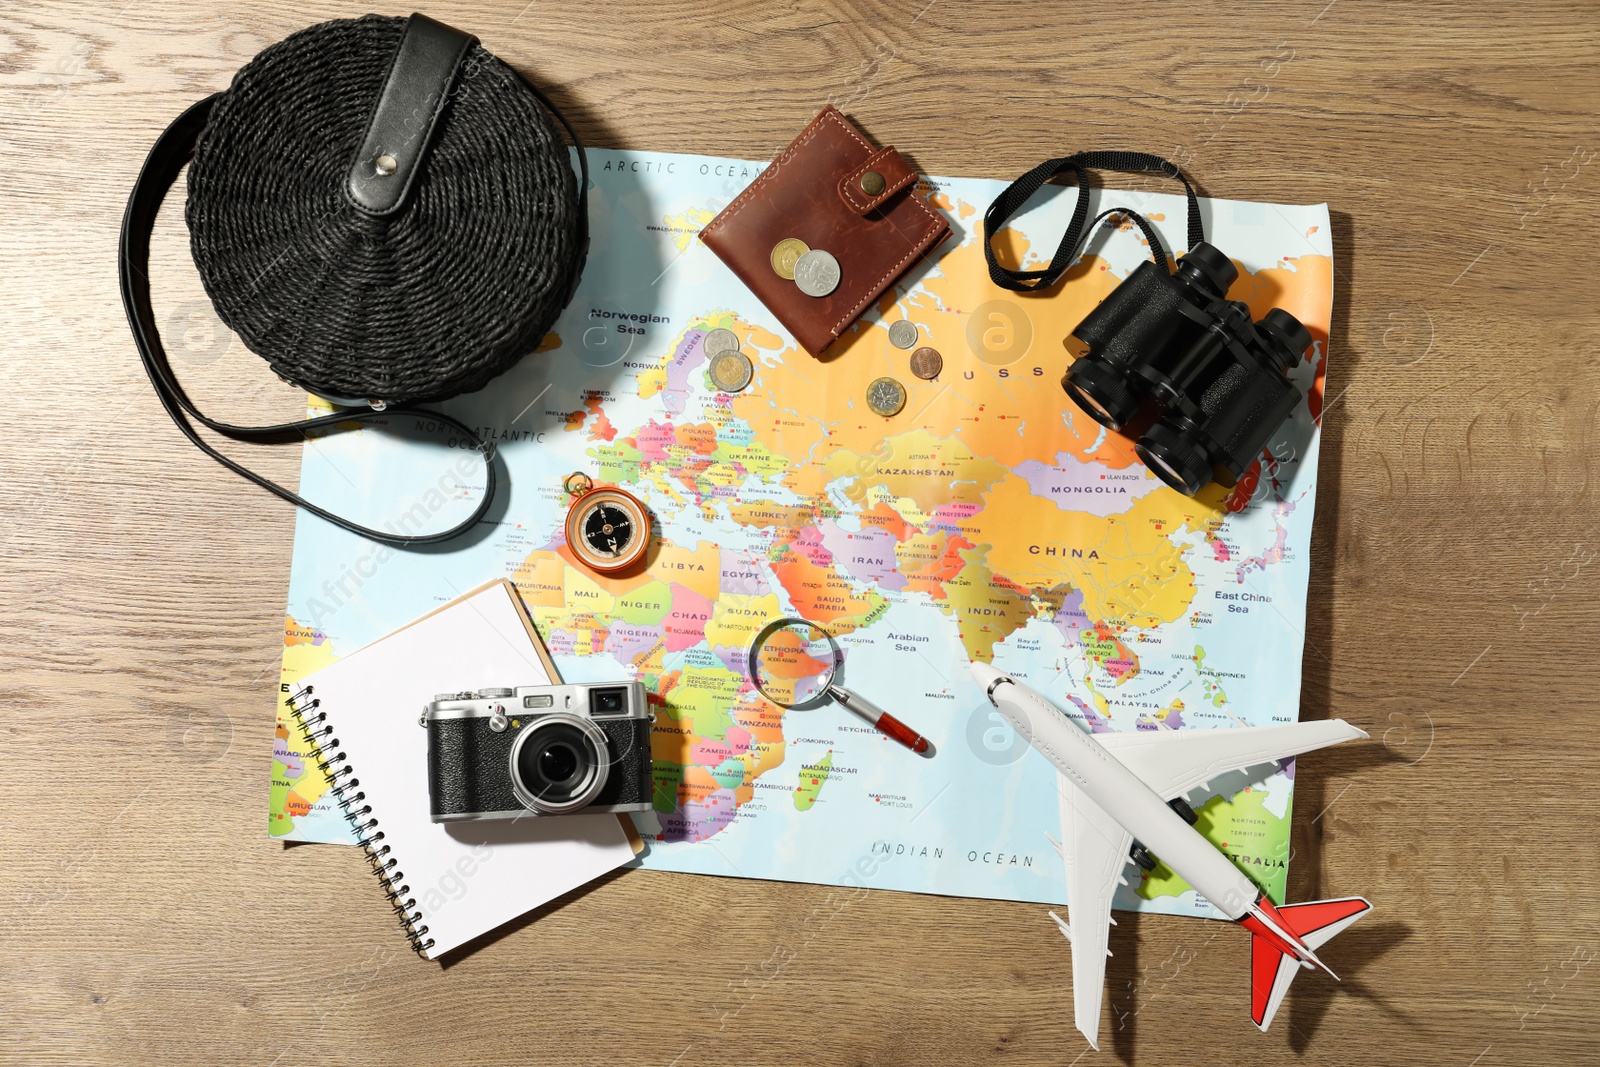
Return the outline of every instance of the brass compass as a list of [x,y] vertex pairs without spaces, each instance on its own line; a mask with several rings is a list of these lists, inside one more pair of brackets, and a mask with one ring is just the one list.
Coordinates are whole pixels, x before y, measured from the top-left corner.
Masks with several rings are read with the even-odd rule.
[[586,567],[605,576],[630,569],[642,559],[647,549],[651,533],[651,520],[643,504],[629,493],[613,486],[596,486],[586,474],[576,472],[565,479],[563,486],[572,498],[565,522],[566,540],[574,556]]

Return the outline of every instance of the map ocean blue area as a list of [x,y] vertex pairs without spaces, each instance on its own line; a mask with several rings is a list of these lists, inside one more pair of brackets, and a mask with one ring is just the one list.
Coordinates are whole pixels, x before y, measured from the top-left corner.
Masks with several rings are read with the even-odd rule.
[[[1053,903],[1064,903],[1055,771],[1012,732],[968,678],[972,661],[990,662],[1037,688],[1086,730],[1219,729],[1297,719],[1321,398],[1334,273],[1327,207],[1201,201],[1207,236],[1241,267],[1233,294],[1257,314],[1283,305],[1308,325],[1316,342],[1292,375],[1308,395],[1239,486],[1182,498],[1143,470],[1128,441],[1079,414],[1059,388],[1075,323],[1149,254],[1137,227],[1113,223],[1092,236],[1081,260],[1048,295],[1007,294],[988,281],[980,220],[1003,181],[933,178],[914,191],[951,219],[953,236],[871,307],[821,361],[807,355],[695,235],[764,165],[689,155],[591,150],[592,249],[580,289],[542,346],[480,392],[441,405],[493,443],[501,488],[485,522],[457,541],[420,550],[395,550],[299,515],[287,610],[283,686],[492,578],[511,577],[567,682],[639,679],[657,695],[654,810],[636,819],[650,846],[637,862],[645,868]],[[300,490],[361,522],[408,533],[449,526],[469,512],[484,486],[480,456],[423,415],[308,440]],[[849,687],[932,739],[936,755],[920,759],[836,705],[782,711],[755,692],[746,674],[750,638],[769,618],[803,615],[838,635]],[[1293,764],[1231,775],[1191,798],[1204,833],[1277,897],[1286,879]],[[656,531],[642,570],[611,578],[584,569],[564,542],[565,476],[577,471],[630,492],[649,508]],[[303,739],[282,714],[273,763],[270,833],[287,840],[351,840]],[[1020,267],[1047,261],[1069,218],[1076,189],[1047,189],[1004,237],[1002,252]],[[1129,869],[1118,907],[1214,916],[1170,871]],[[1170,247],[1183,248],[1182,197],[1094,190],[1092,210],[1123,204],[1146,215]],[[748,388],[724,394],[710,381],[704,339],[711,329],[730,329],[756,369]],[[936,380],[917,379],[886,328],[907,319],[944,360]],[[887,419],[866,408],[866,385],[885,375],[906,385],[906,408]],[[413,729],[430,692],[395,713],[395,730]]]

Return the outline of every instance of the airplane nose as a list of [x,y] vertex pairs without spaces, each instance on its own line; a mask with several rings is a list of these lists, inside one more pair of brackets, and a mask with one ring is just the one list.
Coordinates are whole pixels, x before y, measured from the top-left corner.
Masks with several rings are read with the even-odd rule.
[[993,682],[1005,676],[990,664],[981,662],[973,662],[970,669],[973,679],[986,694]]

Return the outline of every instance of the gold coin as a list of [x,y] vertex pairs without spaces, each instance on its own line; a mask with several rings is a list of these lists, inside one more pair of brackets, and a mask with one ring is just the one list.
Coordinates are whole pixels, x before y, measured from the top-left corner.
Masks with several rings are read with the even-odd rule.
[[891,417],[903,409],[907,398],[907,393],[903,384],[894,378],[885,376],[876,379],[868,385],[866,397],[869,408],[878,416]]
[[719,353],[712,361],[710,367],[710,376],[720,391],[731,393],[742,391],[749,383],[753,375],[753,366],[749,358],[739,351]]
[[794,280],[796,263],[799,257],[809,252],[810,248],[804,242],[794,238],[787,238],[777,243],[773,248],[770,255],[771,265],[776,274],[787,280]]

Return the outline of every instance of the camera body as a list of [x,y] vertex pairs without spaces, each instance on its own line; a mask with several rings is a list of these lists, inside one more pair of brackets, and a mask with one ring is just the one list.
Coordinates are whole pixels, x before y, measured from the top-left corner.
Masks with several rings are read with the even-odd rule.
[[1182,257],[1172,275],[1151,260],[1143,263],[1076,326],[1072,334],[1088,347],[1061,379],[1063,388],[1079,407],[1109,429],[1120,430],[1149,399],[1165,409],[1134,446],[1142,461],[1168,485],[1191,496],[1213,479],[1232,488],[1303,396],[1288,374],[1312,342],[1309,332],[1290,312],[1276,307],[1256,323],[1246,303],[1225,298],[1238,270],[1216,246],[1201,242]]
[[642,684],[635,682],[500,688],[441,695],[425,707],[420,722],[428,732],[428,777],[431,819],[436,822],[647,810],[652,806],[651,716]]

